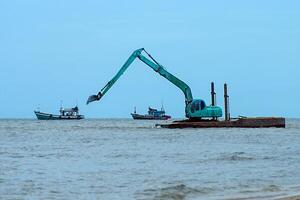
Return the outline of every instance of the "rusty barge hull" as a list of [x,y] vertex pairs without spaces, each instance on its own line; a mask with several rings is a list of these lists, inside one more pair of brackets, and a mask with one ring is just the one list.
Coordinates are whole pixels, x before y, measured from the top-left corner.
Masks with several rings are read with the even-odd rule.
[[189,120],[175,121],[169,124],[157,124],[157,126],[164,128],[168,128],[172,129],[177,128],[269,128],[273,127],[280,128],[285,128],[285,118],[279,117],[259,117],[255,118],[242,118],[234,120],[226,121],[191,121]]

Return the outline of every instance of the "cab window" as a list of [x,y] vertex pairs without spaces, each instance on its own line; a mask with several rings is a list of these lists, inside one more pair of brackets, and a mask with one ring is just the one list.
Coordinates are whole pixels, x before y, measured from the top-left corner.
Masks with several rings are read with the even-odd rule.
[[200,104],[201,109],[201,110],[205,108],[206,106],[204,101],[200,101],[202,102],[200,103],[201,105]]
[[198,111],[199,111],[200,107],[199,102],[198,100],[196,103],[195,101],[195,110]]

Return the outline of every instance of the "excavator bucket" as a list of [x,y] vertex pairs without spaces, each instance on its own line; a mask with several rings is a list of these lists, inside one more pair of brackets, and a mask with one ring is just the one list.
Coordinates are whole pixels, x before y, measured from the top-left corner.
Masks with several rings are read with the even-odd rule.
[[89,96],[89,97],[86,103],[87,105],[92,102],[95,101],[97,101],[101,99],[97,96],[99,95],[93,95]]
[[99,101],[103,95],[102,96],[101,90],[100,93],[99,91],[97,95],[93,95],[89,96],[89,97],[86,103],[87,105],[92,102],[95,101]]

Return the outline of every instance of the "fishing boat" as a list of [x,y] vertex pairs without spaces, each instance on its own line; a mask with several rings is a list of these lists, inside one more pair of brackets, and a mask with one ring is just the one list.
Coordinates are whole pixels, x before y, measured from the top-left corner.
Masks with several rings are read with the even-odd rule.
[[156,109],[149,107],[148,110],[148,114],[143,115],[139,114],[136,113],[136,108],[134,109],[134,113],[131,113],[131,116],[134,118],[132,119],[139,120],[166,120],[171,119],[171,116],[167,115],[165,115],[165,111],[163,107],[162,107],[160,111],[159,111]]
[[38,111],[34,111],[35,114],[38,120],[75,120],[84,119],[84,115],[80,115],[78,106],[73,107],[75,108],[60,108],[60,113],[59,115],[55,114],[51,114]]

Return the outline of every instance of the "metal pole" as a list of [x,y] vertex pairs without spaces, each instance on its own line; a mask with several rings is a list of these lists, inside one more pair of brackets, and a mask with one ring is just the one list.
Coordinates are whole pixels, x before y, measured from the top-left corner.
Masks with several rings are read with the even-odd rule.
[[214,82],[211,82],[211,98],[212,106],[215,106],[215,96],[216,94],[214,88]]
[[228,114],[229,102],[228,104],[229,97],[227,91],[227,85],[225,82],[224,87],[224,105],[225,109],[224,107],[225,113],[225,121],[226,121],[230,120],[229,113]]
[[[215,99],[216,94],[214,88],[214,82],[211,82],[211,105],[214,106],[216,105],[216,100],[215,102],[216,97]],[[218,119],[216,117],[212,117],[213,121],[214,120]]]

